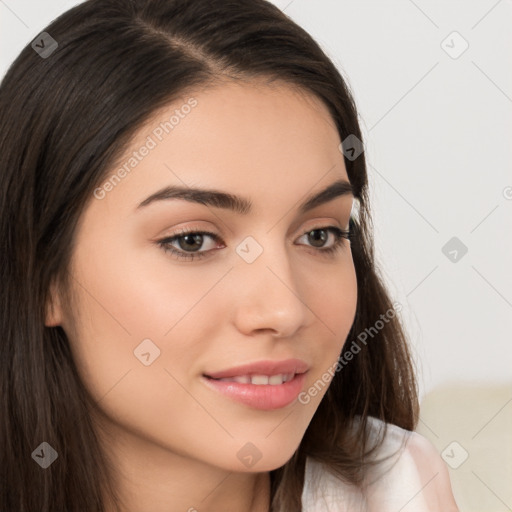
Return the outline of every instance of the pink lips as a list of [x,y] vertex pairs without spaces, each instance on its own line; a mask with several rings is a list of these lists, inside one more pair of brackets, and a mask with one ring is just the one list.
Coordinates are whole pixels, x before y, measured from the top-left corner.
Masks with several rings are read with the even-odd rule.
[[[203,375],[204,382],[212,389],[234,400],[254,408],[264,410],[271,410],[285,407],[293,402],[304,387],[305,375],[309,367],[304,361],[297,359],[289,359],[281,361],[262,361]],[[272,377],[279,382],[279,375],[287,379],[281,383],[251,383],[250,378],[254,376],[263,376]],[[221,379],[236,378],[250,382],[241,382],[222,380]],[[256,377],[256,381],[260,382],[262,377]]]

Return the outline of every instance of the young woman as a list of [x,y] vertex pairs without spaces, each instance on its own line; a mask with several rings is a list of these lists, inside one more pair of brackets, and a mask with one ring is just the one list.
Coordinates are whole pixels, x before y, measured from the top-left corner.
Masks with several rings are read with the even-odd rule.
[[354,103],[338,71],[309,35],[269,2],[255,0],[88,0],[57,18],[15,60],[1,84],[0,109],[1,364],[0,467],[0,510],[26,512],[144,512],[439,511],[457,511],[446,467],[431,443],[413,431],[418,418],[416,383],[407,344],[397,313],[401,306],[390,299],[374,263],[364,152]]

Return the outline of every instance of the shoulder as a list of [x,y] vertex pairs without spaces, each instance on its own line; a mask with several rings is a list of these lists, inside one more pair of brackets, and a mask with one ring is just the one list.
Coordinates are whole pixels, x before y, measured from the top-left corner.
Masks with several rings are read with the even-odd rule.
[[370,441],[376,441],[384,434],[384,440],[373,456],[376,462],[367,473],[365,486],[362,491],[338,479],[320,463],[309,458],[306,463],[306,471],[303,498],[304,511],[315,510],[314,512],[355,510],[369,512],[439,512],[459,512],[453,496],[447,467],[435,448],[430,441],[418,433],[405,430],[393,424],[387,424],[375,418],[369,418],[368,424]]
[[432,512],[436,511],[451,512],[459,512],[452,492],[448,469],[445,463],[432,443],[426,438],[416,432],[409,431],[392,424],[386,424],[372,417],[370,426],[375,434],[386,426],[386,434],[382,445],[375,457],[389,456],[389,458],[378,464],[369,472],[367,495],[370,506],[369,510],[401,510],[401,512]]

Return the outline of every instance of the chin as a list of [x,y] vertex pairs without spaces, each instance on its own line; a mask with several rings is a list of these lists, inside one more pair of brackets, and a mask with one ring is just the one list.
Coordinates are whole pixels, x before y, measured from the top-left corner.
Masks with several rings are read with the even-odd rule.
[[248,440],[239,444],[236,449],[236,457],[234,462],[234,466],[230,467],[230,471],[243,472],[269,472],[284,466],[292,457],[296,451],[303,436],[295,437],[290,437],[289,432],[285,439],[275,432],[270,434],[266,439],[264,436],[258,439]]

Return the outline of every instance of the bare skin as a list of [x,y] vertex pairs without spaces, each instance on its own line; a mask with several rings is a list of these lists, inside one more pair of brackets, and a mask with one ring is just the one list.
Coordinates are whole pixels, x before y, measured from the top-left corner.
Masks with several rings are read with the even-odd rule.
[[[327,226],[347,230],[353,199],[352,194],[341,195],[300,214],[300,203],[338,180],[348,180],[337,130],[325,106],[315,98],[283,84],[237,84],[229,82],[191,94],[198,103],[158,142],[140,162],[101,198],[91,198],[78,227],[71,268],[78,302],[71,309],[54,294],[54,307],[49,309],[46,325],[62,325],[68,336],[80,374],[99,410],[92,415],[106,451],[113,461],[125,512],[268,512],[270,501],[269,472],[285,464],[293,454],[327,389],[327,384],[306,405],[297,401],[275,410],[260,410],[238,402],[206,386],[202,374],[262,360],[302,359],[309,365],[303,390],[308,390],[337,360],[355,316],[357,286],[349,239],[341,238],[338,250],[328,255],[320,251],[335,245],[337,237]],[[245,214],[179,199],[161,200],[136,208],[147,197],[167,185],[204,187],[242,196],[252,202],[252,212]],[[179,259],[163,249],[157,242],[178,234],[181,228],[216,233],[220,241],[204,234],[199,251],[208,255],[196,260]],[[188,100],[188,94],[154,116],[138,133],[122,163],[144,144],[155,128]],[[250,264],[235,249],[250,235],[264,251]],[[161,353],[147,366],[133,353],[148,338]],[[236,454],[250,441],[262,456],[257,463],[248,468]],[[185,254],[188,247],[183,238],[168,245]],[[307,234],[317,229],[327,237],[323,245]]]

